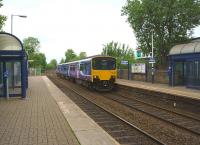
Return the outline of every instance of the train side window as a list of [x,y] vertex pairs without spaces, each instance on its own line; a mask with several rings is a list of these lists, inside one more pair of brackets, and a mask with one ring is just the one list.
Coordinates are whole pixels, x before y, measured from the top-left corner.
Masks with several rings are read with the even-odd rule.
[[80,64],[80,71],[83,71],[84,67],[83,68],[83,64]]
[[68,70],[67,69],[65,65],[64,67],[64,71]]
[[70,68],[71,71],[75,71],[75,66],[73,65],[71,65]]
[[90,63],[86,63],[85,67],[85,71],[87,75],[91,75],[91,64]]
[[97,67],[96,61],[94,60],[93,59],[92,64],[93,68],[96,69]]
[[86,74],[86,64],[84,62],[83,67],[83,73]]

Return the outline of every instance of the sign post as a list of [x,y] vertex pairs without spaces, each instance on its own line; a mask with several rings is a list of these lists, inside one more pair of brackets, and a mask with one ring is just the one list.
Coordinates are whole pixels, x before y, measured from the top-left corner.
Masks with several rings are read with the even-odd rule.
[[155,60],[154,58],[150,58],[149,61],[150,64],[152,64],[151,72],[152,76],[151,82],[154,83],[154,80],[155,70],[154,66]]
[[154,52],[153,48],[154,50],[153,43],[153,32],[152,35],[152,55],[150,59],[149,58],[149,63],[153,64],[152,65],[152,83],[154,83],[154,70],[155,72],[154,65],[155,61],[154,56]]
[[4,77],[6,80],[6,98],[9,99],[9,89],[8,84],[9,86],[8,81],[8,71],[7,69],[4,73]]

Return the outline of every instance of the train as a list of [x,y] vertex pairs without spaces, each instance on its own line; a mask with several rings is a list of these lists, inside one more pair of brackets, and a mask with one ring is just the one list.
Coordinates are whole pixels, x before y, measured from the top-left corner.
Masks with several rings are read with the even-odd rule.
[[97,55],[99,56],[94,56],[79,60],[66,63],[58,64],[57,67],[56,72],[57,76],[68,79],[83,85],[89,88],[94,89],[100,91],[109,91],[113,89],[117,77],[116,60],[114,57],[109,56]]

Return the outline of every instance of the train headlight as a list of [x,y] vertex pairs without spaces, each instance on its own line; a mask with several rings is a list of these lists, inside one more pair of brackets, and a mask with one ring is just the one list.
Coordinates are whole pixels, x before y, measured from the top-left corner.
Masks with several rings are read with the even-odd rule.
[[110,79],[110,81],[115,82],[115,79],[116,77],[112,75]]
[[95,75],[92,77],[95,79],[99,79],[99,76]]

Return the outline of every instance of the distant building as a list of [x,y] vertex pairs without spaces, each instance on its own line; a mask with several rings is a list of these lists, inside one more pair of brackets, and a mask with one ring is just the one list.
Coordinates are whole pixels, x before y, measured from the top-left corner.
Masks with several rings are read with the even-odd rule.
[[170,69],[169,78],[169,85],[172,86],[178,86],[180,85],[200,89],[200,37],[192,39],[191,38],[191,42],[189,43],[177,45],[171,48],[169,55],[169,60],[170,64],[169,69]]

